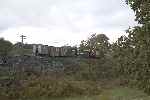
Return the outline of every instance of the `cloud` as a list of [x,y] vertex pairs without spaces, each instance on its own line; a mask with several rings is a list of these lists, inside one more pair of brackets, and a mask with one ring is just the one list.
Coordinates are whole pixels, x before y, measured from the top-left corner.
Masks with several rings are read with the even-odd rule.
[[[31,35],[34,39],[28,41],[30,42],[37,41],[41,41],[41,43],[44,43],[40,40],[50,41],[51,40],[68,41],[68,42],[72,41],[75,42],[79,41],[88,37],[91,32],[104,33],[109,34],[109,35],[110,39],[115,40],[114,38],[117,38],[118,34],[116,35],[111,33],[118,33],[118,32],[123,33],[129,26],[133,26],[137,23],[133,21],[135,17],[133,11],[126,5],[124,1],[120,0],[1,0],[0,3],[0,36],[3,36],[7,38],[12,41],[16,41],[16,37],[12,38],[11,36],[15,34],[18,34],[18,32],[23,32],[30,33],[29,36]],[[41,39],[42,34],[43,35],[45,36]],[[35,32],[36,30],[36,34],[31,32]],[[12,32],[9,31],[11,30]],[[46,38],[49,37],[51,38]]]

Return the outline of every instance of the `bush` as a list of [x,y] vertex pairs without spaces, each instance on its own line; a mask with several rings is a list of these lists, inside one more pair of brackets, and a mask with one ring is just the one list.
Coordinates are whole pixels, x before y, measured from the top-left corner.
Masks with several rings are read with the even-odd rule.
[[[24,100],[31,99],[35,99],[43,97],[49,97],[47,98],[56,97],[71,97],[85,95],[94,95],[99,94],[101,93],[101,89],[99,85],[92,81],[78,81],[66,79],[55,79],[50,77],[52,76],[41,76],[37,77],[29,76],[27,80],[25,77],[25,80],[14,80],[18,82],[14,82],[13,79],[9,86],[3,86],[0,90],[0,98],[5,98],[2,100],[15,100],[19,99]],[[18,84],[20,85],[17,85]]]

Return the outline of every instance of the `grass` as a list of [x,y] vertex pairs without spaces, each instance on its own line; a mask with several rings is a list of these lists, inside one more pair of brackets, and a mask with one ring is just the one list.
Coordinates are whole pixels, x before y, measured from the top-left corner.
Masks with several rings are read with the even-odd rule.
[[[60,98],[48,98],[50,99],[46,98],[48,99],[42,98],[37,100],[149,100],[150,100],[150,96],[149,96],[143,92],[136,89],[126,88],[121,87],[119,88],[115,88],[107,90],[103,90],[105,91],[100,94],[102,95],[92,96],[88,96],[76,97]],[[36,100],[38,99],[34,99]]]
[[[21,97],[26,97],[23,99],[18,99],[21,100],[150,100],[150,96],[149,96],[145,93],[144,92],[137,89],[134,89],[126,87],[119,87],[114,86],[111,84],[113,86],[107,87],[99,87],[103,84],[100,85],[99,83],[98,85],[92,82],[88,81],[74,81],[68,80],[70,81],[63,79],[65,80],[59,79],[61,80],[55,80],[44,77],[44,78],[42,77],[35,80],[29,80],[27,83],[25,82],[22,88],[22,93],[20,89],[19,88],[19,92],[17,92],[18,87],[15,92],[13,89],[14,88],[5,88],[9,90],[7,91],[9,92],[5,91],[7,95],[8,93],[10,97],[16,97],[16,99],[12,99],[15,100],[17,100],[17,96],[18,97],[23,98]],[[5,76],[7,77],[0,77],[0,80],[7,79],[11,78],[9,77]],[[6,94],[1,92],[4,90],[0,91],[0,95],[4,95]],[[34,99],[24,99],[27,97],[31,98],[36,98]],[[6,100],[6,99],[4,99],[0,98],[0,100]],[[111,82],[110,81],[108,85],[110,85]],[[115,88],[110,88],[112,87],[116,87]],[[89,96],[84,96],[84,95],[88,95]],[[51,97],[55,97],[56,98],[51,98]],[[13,87],[15,86],[13,85],[12,85]],[[2,86],[1,89],[3,89]],[[92,92],[96,91],[95,92],[95,93]],[[13,95],[12,95],[13,93],[15,94]],[[8,98],[7,100],[10,100]],[[105,85],[107,85],[106,83]],[[79,95],[80,94],[82,95]]]
[[120,87],[122,88],[116,88],[104,91],[100,96],[100,100],[150,100],[150,97],[146,94],[143,92],[136,89],[133,89],[125,87],[126,88]]

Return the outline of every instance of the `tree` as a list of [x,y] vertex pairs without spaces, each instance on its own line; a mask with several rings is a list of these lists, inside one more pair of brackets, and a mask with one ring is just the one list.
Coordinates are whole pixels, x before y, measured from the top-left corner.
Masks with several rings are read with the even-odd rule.
[[117,65],[116,65],[119,70],[118,70],[120,75],[123,75],[130,80],[130,82],[134,80],[136,82],[135,84],[139,86],[141,88],[150,93],[150,0],[126,0],[127,4],[129,4],[134,11],[136,15],[136,19],[135,19],[140,25],[141,26],[136,26],[127,30],[128,35],[127,37],[123,37],[123,36],[120,38],[118,40],[115,44],[112,45],[114,46],[113,49],[114,58],[115,60]]
[[100,34],[96,35],[97,34],[92,34],[91,37],[86,40],[81,41],[80,48],[79,46],[80,51],[88,50],[91,54],[93,51],[98,51],[101,57],[105,56],[103,55],[106,54],[110,47],[110,44],[108,40],[110,39],[104,34]]
[[109,79],[108,78],[112,77],[112,64],[110,58],[111,60],[111,57],[107,55],[110,55],[110,46],[111,46],[108,40],[110,39],[104,34],[93,34],[86,40],[81,41],[80,48],[79,46],[80,51],[88,51],[91,57],[94,51],[95,54],[95,51],[99,53],[98,57],[100,58],[98,59],[90,59],[90,58],[85,62],[88,66],[85,68],[88,69],[87,75],[85,76],[90,76],[89,78],[93,80],[105,78]]
[[131,10],[132,8],[136,14],[136,19],[135,20],[139,22],[141,24],[143,24],[150,23],[150,0],[126,0],[126,3],[130,5],[131,6]]
[[2,58],[3,63],[6,63],[6,58],[8,55],[8,54],[12,48],[12,43],[8,41],[3,39],[4,38],[0,38],[0,55]]
[[131,71],[130,67],[131,68],[133,68],[132,63],[134,61],[133,57],[133,53],[134,45],[132,45],[132,43],[129,37],[127,36],[121,36],[116,42],[112,44],[112,51],[113,51],[112,53],[113,59],[115,66],[114,66],[116,71],[118,71],[115,73],[119,74],[116,76],[124,76],[126,78],[130,78],[130,74],[129,74]]

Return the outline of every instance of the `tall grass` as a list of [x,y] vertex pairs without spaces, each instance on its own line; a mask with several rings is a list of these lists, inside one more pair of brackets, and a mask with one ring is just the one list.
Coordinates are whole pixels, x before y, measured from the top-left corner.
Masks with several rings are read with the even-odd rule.
[[5,84],[5,86],[1,87],[0,94],[0,98],[5,98],[2,100],[9,99],[7,100],[12,100],[21,99],[26,100],[34,98],[49,97],[49,98],[54,97],[72,97],[86,95],[96,95],[101,93],[101,88],[96,82],[88,81],[80,81],[70,80],[62,78],[59,79],[53,78],[50,76],[43,76],[35,77],[31,76],[27,78],[29,79],[24,78],[26,79],[24,80],[12,80],[9,84]]

